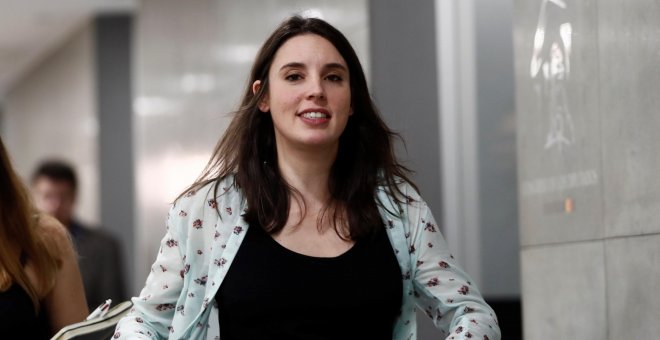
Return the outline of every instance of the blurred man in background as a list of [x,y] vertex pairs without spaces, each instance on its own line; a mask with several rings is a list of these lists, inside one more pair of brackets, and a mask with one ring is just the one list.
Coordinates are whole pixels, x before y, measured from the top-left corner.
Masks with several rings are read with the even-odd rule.
[[102,230],[84,225],[74,218],[74,212],[78,181],[73,167],[65,162],[51,159],[40,164],[32,175],[31,184],[35,203],[38,209],[52,215],[68,228],[78,252],[80,270],[82,275],[87,301],[91,311],[107,299],[112,299],[114,305],[126,299],[119,244],[116,239]]

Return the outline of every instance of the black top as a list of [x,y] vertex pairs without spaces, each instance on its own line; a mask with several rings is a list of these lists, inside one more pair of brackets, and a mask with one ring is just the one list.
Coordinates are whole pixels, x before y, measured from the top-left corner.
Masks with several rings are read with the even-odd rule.
[[402,285],[400,268],[384,228],[380,229],[373,238],[357,242],[351,249],[339,256],[330,258],[311,257],[294,252],[282,246],[260,227],[249,227],[245,238],[216,296],[219,309],[220,332],[222,340],[246,339],[391,339],[395,321],[400,312],[402,300]]
[[13,284],[6,292],[0,292],[0,338],[5,339],[48,339],[48,326],[43,313],[36,315],[32,301],[26,291],[19,284]]

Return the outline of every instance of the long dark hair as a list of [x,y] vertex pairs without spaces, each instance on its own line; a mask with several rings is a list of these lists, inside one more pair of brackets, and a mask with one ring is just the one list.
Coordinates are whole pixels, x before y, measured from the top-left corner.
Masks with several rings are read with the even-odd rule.
[[[393,148],[393,139],[399,136],[388,128],[380,116],[370,96],[363,69],[353,48],[341,32],[321,19],[293,16],[282,23],[263,44],[254,62],[241,105],[223,136],[216,146],[212,156],[201,176],[183,194],[197,189],[209,183],[233,174],[235,183],[247,200],[247,210],[244,217],[248,223],[260,225],[272,234],[283,228],[288,219],[290,198],[298,192],[287,184],[279,172],[273,123],[270,115],[259,111],[258,104],[268,92],[268,73],[276,52],[290,38],[304,34],[315,34],[331,42],[345,60],[349,70],[353,113],[340,137],[337,157],[332,167],[328,183],[331,201],[322,216],[329,210],[336,231],[340,237],[355,240],[366,237],[383,224],[375,197],[378,186],[384,186],[389,193],[400,202],[403,198],[396,182],[406,181],[415,187],[408,177],[411,171],[396,161]],[[253,94],[252,85],[257,80],[261,80],[261,87]],[[348,227],[348,235],[338,228],[338,223]],[[217,182],[214,190],[217,195]]]

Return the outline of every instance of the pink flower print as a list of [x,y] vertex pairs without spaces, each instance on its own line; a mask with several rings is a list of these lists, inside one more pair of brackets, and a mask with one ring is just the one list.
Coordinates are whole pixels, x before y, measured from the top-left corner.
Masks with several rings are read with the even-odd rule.
[[220,267],[224,266],[226,264],[227,260],[224,258],[219,258],[221,259],[216,259],[214,260],[214,264]]
[[463,328],[464,327],[460,326],[456,329],[455,333],[458,334],[462,332],[463,332]]
[[170,333],[174,333],[174,328],[172,326],[168,326],[168,330]]
[[210,207],[214,209],[218,208],[217,207],[217,203],[215,199],[209,199],[207,202]]
[[197,252],[198,255],[202,255],[203,253],[204,252],[200,249],[198,249]]
[[187,212],[186,212],[183,210],[182,209],[179,213],[180,218],[181,217],[184,217],[188,215]]
[[[470,313],[475,311],[475,309],[467,306],[464,309],[464,313]],[[475,321],[473,320],[472,320],[470,321]],[[476,324],[476,321],[475,322]]]
[[408,195],[405,196],[406,199],[406,203],[409,204],[416,201],[415,199]]
[[166,272],[167,271],[167,267],[166,269],[163,265],[159,265],[162,271],[162,272]]
[[458,291],[459,294],[463,295],[467,295],[469,291],[469,287],[465,285],[463,285]]
[[190,264],[185,264],[183,269],[180,272],[180,277],[183,278],[184,278],[184,275],[187,274],[190,268]]
[[429,280],[426,285],[429,287],[438,286],[440,284],[440,280],[436,277]]
[[232,215],[232,209],[231,207],[227,207],[226,210],[226,211],[228,215]]
[[144,322],[142,318],[138,317],[136,317],[135,320],[137,323],[142,323]]
[[441,320],[443,317],[442,312],[441,314],[440,310],[437,310],[437,313],[436,320]]
[[471,319],[470,322],[476,325],[478,325],[478,321],[477,323],[476,319]]
[[181,313],[181,315],[185,315],[184,312],[184,307],[185,306],[181,305],[177,307],[176,310],[176,311]]
[[203,223],[201,219],[196,219],[193,223],[193,228],[198,229],[202,228],[202,223]]
[[178,246],[178,241],[177,241],[173,239],[169,239],[168,241],[167,239],[166,245],[171,248],[172,247]]
[[406,280],[410,280],[411,276],[411,275],[410,271],[408,271],[403,275],[403,279]]
[[425,311],[426,315],[430,318],[433,318],[431,307],[427,307],[427,309]]
[[243,230],[244,229],[240,226],[235,226],[234,229],[234,234],[239,235]]
[[448,263],[444,261],[440,261],[438,264],[441,268],[446,269],[450,268]]
[[194,282],[200,285],[205,286],[207,282],[207,275],[203,276],[194,280]]
[[434,247],[432,246],[434,245],[430,242],[426,245],[430,248]]
[[446,302],[451,304],[452,303],[454,302],[454,299],[450,298],[449,297],[446,301]]
[[120,332],[116,332],[113,336],[114,339],[118,339],[121,335],[121,334]]
[[425,230],[431,232],[437,232],[436,227],[437,226],[429,222],[426,222],[424,229]]
[[424,263],[424,261],[417,260],[416,264],[418,267]]
[[389,228],[389,229],[393,229],[394,228],[394,224],[392,220],[390,219],[387,220],[387,224]]
[[411,254],[415,253],[416,249],[415,249],[414,245],[411,245],[409,249],[409,254]]
[[469,332],[468,331],[465,335],[466,338],[472,338],[472,334]]
[[175,308],[175,305],[170,303],[166,303],[168,304],[160,304],[156,306],[156,310],[160,311],[164,311]]
[[221,236],[220,232],[216,231],[214,235],[214,240],[218,240],[216,239],[219,238]]

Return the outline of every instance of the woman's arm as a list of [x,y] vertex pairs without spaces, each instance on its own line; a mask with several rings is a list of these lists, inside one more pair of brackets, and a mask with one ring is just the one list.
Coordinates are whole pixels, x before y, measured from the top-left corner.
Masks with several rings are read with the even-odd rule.
[[46,313],[53,334],[63,327],[78,322],[83,321],[89,313],[86,302],[84,289],[77,261],[77,256],[68,233],[64,227],[52,217],[46,216],[42,216],[39,220],[42,231],[46,233],[54,243],[58,251],[61,262],[61,266],[56,274],[54,287],[48,292],[42,300],[42,307]]
[[180,225],[185,224],[185,218],[176,214],[173,206],[168,214],[167,227],[168,231],[161,241],[159,253],[139,297],[133,298],[134,307],[127,315],[120,320],[116,328],[114,339],[157,339],[166,338],[170,335],[168,328],[171,324],[175,313],[174,307],[178,301],[183,285],[184,262],[182,254],[178,229]]
[[409,196],[408,208],[410,228],[409,243],[412,260],[414,278],[413,282],[417,303],[433,321],[436,326],[443,331],[447,339],[459,339],[468,338],[497,340],[501,337],[497,319],[493,311],[484,300],[475,284],[469,277],[457,264],[454,258],[450,253],[446,243],[426,203],[416,194]]

